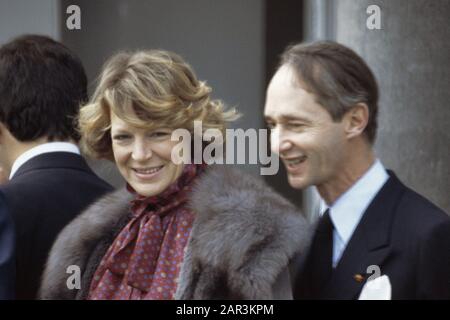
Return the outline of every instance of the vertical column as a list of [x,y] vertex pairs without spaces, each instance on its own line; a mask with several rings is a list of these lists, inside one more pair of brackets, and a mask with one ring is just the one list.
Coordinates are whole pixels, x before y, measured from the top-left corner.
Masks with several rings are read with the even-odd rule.
[[[448,105],[450,101],[450,29],[449,25],[450,11],[450,0],[394,0],[338,0],[335,7],[336,40],[351,47],[363,57],[374,71],[378,81],[381,93],[378,138],[375,146],[378,155],[386,167],[393,169],[406,184],[418,192],[424,195],[446,211],[450,213],[450,109]],[[371,4],[380,7],[381,29],[369,30],[366,25],[369,15],[366,11]]]

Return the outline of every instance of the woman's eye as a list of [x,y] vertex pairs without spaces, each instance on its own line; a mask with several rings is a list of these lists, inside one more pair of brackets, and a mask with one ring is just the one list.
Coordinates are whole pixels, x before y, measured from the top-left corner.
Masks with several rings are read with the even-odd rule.
[[130,137],[129,135],[119,134],[118,135],[114,135],[113,138],[113,140],[119,141],[123,141],[129,139]]
[[275,124],[273,123],[266,123],[267,128],[271,130],[275,128]]
[[152,133],[151,132],[150,136],[155,138],[159,138],[166,137],[169,135],[169,132],[163,131],[157,131]]

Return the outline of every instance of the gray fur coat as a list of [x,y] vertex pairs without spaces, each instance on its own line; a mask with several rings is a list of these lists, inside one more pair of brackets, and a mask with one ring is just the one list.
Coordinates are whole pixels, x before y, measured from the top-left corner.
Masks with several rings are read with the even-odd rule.
[[[209,167],[196,181],[189,203],[196,215],[179,277],[179,282],[176,293],[176,299],[288,299],[292,297],[288,269],[288,264],[294,256],[305,251],[309,238],[309,228],[306,221],[295,207],[273,191],[260,179],[222,165]],[[92,205],[68,225],[59,235],[51,250],[43,276],[40,292],[41,299],[86,299],[92,277],[99,263],[116,236],[129,220],[129,202],[132,196],[123,188],[106,196]],[[70,265],[79,266],[81,271],[81,289],[69,289],[66,283],[70,274],[65,272]]]

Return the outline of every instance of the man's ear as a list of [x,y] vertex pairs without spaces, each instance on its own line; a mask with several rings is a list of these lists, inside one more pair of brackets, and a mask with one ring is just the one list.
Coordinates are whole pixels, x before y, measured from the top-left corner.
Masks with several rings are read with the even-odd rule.
[[353,107],[344,115],[345,121],[345,130],[347,138],[351,139],[358,136],[362,134],[368,123],[369,119],[369,109],[366,103],[358,103]]

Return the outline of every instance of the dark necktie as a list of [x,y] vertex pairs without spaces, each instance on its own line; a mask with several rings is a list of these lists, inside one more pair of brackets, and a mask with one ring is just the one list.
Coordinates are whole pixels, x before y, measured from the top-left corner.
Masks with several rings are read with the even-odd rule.
[[323,291],[330,279],[332,272],[332,261],[333,239],[333,224],[329,214],[329,210],[328,208],[319,220],[314,237],[312,242],[305,272],[300,277],[304,279],[298,279],[297,285],[295,289],[295,299],[321,299],[323,296]]

